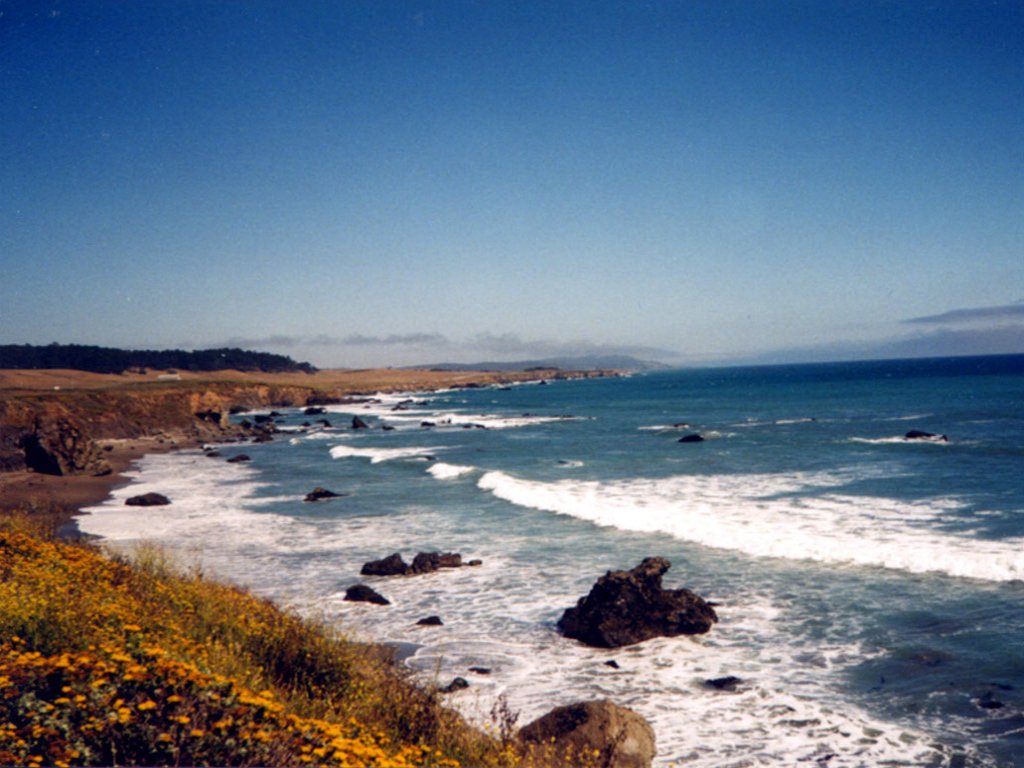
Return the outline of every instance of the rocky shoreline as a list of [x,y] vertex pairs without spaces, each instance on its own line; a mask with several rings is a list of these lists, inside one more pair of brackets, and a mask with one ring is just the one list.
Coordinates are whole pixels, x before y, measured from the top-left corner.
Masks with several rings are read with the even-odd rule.
[[408,391],[487,386],[548,379],[570,379],[620,375],[615,371],[533,371],[504,373],[381,369],[324,371],[313,374],[252,374],[226,370],[207,374],[150,371],[143,374],[106,375],[64,370],[0,371],[0,509],[26,509],[50,516],[73,532],[72,520],[81,508],[103,502],[114,489],[129,482],[123,473],[144,455],[197,447],[204,443],[249,440],[263,431],[230,423],[229,416],[234,412],[285,407],[316,408],[352,397],[364,397],[380,392]]
[[[265,425],[237,425],[228,420],[231,413],[277,407],[317,407],[368,393],[340,388],[330,391],[285,384],[210,381],[106,388],[0,390],[0,512],[20,511],[53,518],[52,527],[67,538],[79,535],[72,519],[85,507],[105,501],[113,489],[130,482],[124,473],[139,459],[149,454],[200,446],[207,442],[249,441],[269,432]],[[577,756],[614,768],[643,768],[650,765],[655,755],[654,732],[643,717],[608,700],[577,702],[554,710],[518,730],[514,738],[525,759],[546,764],[572,764]],[[409,566],[403,562],[395,573],[414,574],[444,568],[478,565],[451,553],[420,553]],[[435,389],[457,386],[473,387],[538,379],[539,371],[520,374],[475,374],[453,383],[447,375],[434,382]],[[610,374],[606,372],[571,374],[557,373],[559,378],[578,378]],[[161,501],[138,500],[140,506]]]

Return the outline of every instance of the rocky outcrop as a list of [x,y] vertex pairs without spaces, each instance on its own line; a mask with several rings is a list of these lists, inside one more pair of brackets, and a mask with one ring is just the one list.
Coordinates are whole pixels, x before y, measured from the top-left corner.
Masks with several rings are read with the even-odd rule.
[[294,386],[211,382],[196,386],[178,382],[135,388],[0,393],[0,471],[32,471],[56,475],[101,474],[110,470],[96,441],[166,436],[187,441],[220,441],[248,433],[242,426],[229,424],[229,414],[270,406],[303,405],[315,394],[315,390]]
[[475,559],[464,564],[460,553],[422,552],[415,556],[411,565],[406,563],[400,553],[396,552],[382,559],[364,563],[360,571],[361,575],[389,576],[400,575],[413,575],[429,573],[444,568],[457,568],[465,566],[481,566],[482,561]]
[[356,602],[369,602],[373,604],[384,605],[390,605],[389,601],[369,586],[360,583],[350,586],[346,591],[344,600]]
[[557,708],[520,729],[518,739],[527,764],[554,766],[594,765],[603,768],[649,768],[656,753],[654,731],[648,722],[637,713],[607,700],[573,703]]
[[565,635],[593,646],[611,648],[635,644],[654,637],[706,633],[718,619],[712,606],[689,589],[667,590],[662,587],[662,576],[671,567],[669,561],[660,557],[645,558],[641,564],[629,571],[610,571],[597,581],[587,596],[580,598],[576,606],[566,610],[558,623],[559,630]]

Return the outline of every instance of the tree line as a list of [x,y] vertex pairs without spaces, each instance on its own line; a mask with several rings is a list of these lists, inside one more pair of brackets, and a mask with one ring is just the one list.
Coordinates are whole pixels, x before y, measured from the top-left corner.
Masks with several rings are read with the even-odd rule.
[[72,369],[98,373],[120,373],[136,369],[180,370],[198,372],[230,369],[243,371],[276,372],[300,372],[312,373],[318,370],[308,362],[297,362],[288,356],[231,348],[222,348],[187,351],[181,350],[128,350],[86,345],[52,343],[44,346],[28,345],[0,345],[0,369]]

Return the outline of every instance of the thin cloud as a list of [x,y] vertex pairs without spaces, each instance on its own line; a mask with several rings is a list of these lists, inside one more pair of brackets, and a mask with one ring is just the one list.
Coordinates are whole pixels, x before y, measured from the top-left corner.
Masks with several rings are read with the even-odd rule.
[[677,357],[679,352],[656,347],[641,345],[623,345],[600,343],[583,340],[567,341],[539,340],[525,340],[514,334],[477,334],[464,342],[461,346],[474,352],[505,357],[524,357],[528,358],[594,355],[622,355],[655,358]]
[[450,342],[446,337],[437,333],[413,333],[409,334],[394,334],[386,336],[371,336],[359,334],[354,334],[335,341],[334,343],[346,346],[398,346],[402,345],[421,346],[425,345],[436,346],[447,346]]
[[1024,300],[1013,303],[999,306],[957,309],[934,315],[905,319],[902,323],[919,324],[957,324],[992,321],[1010,321],[1024,319]]

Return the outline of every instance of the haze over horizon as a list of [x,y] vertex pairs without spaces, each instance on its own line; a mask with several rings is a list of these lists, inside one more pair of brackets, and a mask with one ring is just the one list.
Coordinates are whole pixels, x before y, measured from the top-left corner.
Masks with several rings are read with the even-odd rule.
[[285,354],[321,367],[357,367],[543,358],[563,355],[624,354],[676,364],[797,361],[1024,352],[1024,4],[1017,2],[651,2],[215,2],[211,0],[153,0],[143,3],[0,0],[0,344],[61,342],[140,348],[244,347]]

